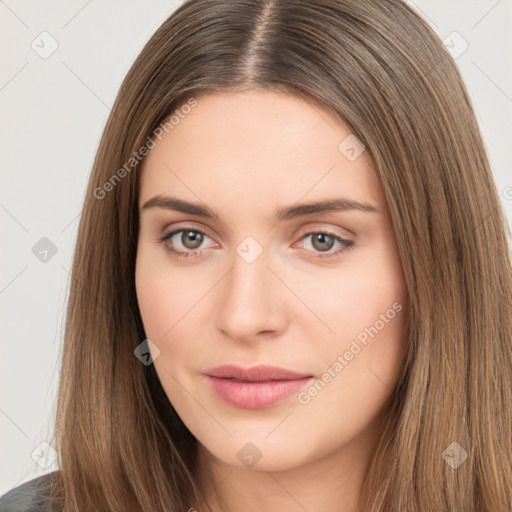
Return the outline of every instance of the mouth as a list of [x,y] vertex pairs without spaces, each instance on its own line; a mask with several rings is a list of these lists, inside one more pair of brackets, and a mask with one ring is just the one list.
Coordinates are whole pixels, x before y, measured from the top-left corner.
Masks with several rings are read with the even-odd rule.
[[232,406],[243,409],[261,409],[270,407],[283,401],[298,392],[309,382],[315,378],[310,374],[300,373],[282,368],[262,365],[246,369],[233,365],[224,365],[207,371],[205,375],[215,394],[225,402]]

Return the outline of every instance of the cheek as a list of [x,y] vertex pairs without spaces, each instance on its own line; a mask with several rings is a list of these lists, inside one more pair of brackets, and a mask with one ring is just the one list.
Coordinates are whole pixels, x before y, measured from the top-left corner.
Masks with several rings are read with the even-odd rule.
[[[325,330],[320,343],[315,343],[315,355],[324,373],[321,379],[326,385],[318,384],[320,398],[313,407],[321,415],[321,408],[326,406],[340,421],[349,414],[362,421],[361,426],[377,411],[381,408],[397,381],[402,370],[407,347],[407,340],[405,331],[407,304],[407,294],[403,275],[399,260],[392,243],[383,241],[379,248],[350,260],[335,277],[315,283],[316,293],[308,292],[312,304],[311,309],[320,312],[322,321],[333,331],[334,335]],[[317,292],[321,289],[325,291],[322,295]],[[312,389],[313,396],[318,392]]]
[[135,280],[137,297],[139,308],[147,337],[162,341],[172,339],[174,332],[181,324],[182,320],[188,313],[204,294],[204,290],[191,277],[189,273],[176,269],[171,269],[166,255],[150,251],[142,243],[139,249],[135,270]]
[[150,340],[157,346],[160,352],[159,357],[154,358],[155,369],[169,396],[179,393],[175,388],[176,384],[170,373],[180,381],[186,371],[193,371],[201,338],[202,318],[204,318],[204,299],[209,287],[205,283],[205,277],[197,272],[193,273],[177,268],[172,269],[165,256],[156,258],[142,248],[138,256],[135,273],[135,280],[138,304],[146,336]]
[[153,270],[142,262],[137,265],[136,274],[136,283],[137,297],[139,308],[146,334],[149,339],[159,340],[163,339],[167,331],[172,328],[175,321],[174,316],[176,309],[176,295],[173,293],[169,293],[169,289],[166,285],[166,280],[164,276],[157,277],[158,273]]
[[393,246],[388,240],[382,240],[381,244],[376,244],[374,249],[351,255],[341,267],[337,270],[316,274],[312,279],[306,278],[297,290],[312,311],[314,311],[325,326],[324,346],[328,352],[348,350],[353,339],[359,339],[363,344],[377,338],[400,338],[406,307],[406,289],[401,267]]

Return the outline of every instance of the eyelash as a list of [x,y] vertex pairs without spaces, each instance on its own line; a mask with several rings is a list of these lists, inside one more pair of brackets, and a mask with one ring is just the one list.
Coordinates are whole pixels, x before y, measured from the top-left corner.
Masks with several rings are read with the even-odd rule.
[[[199,233],[210,238],[205,232],[197,228],[185,228],[187,227],[175,230],[164,235],[156,241],[162,243],[166,251],[170,254],[179,258],[185,258],[191,255],[199,257],[202,253],[202,249],[197,249],[193,251],[179,251],[169,246],[167,243],[174,235],[186,231],[190,231],[195,233]],[[354,248],[354,242],[352,241],[346,240],[332,233],[325,231],[315,231],[304,234],[301,238],[301,240],[311,235],[320,234],[328,235],[341,244],[342,248],[332,253],[322,254],[324,253],[317,253],[315,257],[320,259],[327,258],[337,257]]]

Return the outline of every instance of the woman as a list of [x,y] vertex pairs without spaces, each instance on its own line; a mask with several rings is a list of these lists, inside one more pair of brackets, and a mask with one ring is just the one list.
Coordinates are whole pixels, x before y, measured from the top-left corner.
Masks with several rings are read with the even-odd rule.
[[59,470],[30,484],[41,501],[29,510],[131,511],[234,510],[447,511],[509,511],[512,506],[512,415],[507,405],[512,397],[512,279],[506,225],[475,116],[460,74],[438,37],[406,4],[395,0],[240,1],[188,0],[167,19],[144,48],[122,84],[98,150],[81,218],[72,274],[54,444],[59,454]]

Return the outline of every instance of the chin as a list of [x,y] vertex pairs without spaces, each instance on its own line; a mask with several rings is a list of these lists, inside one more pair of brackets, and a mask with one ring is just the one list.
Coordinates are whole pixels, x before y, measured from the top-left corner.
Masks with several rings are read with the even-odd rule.
[[242,442],[232,440],[223,446],[216,443],[212,444],[211,449],[206,445],[203,444],[203,448],[207,453],[208,457],[216,460],[225,465],[251,471],[267,471],[276,472],[289,470],[302,465],[308,462],[307,454],[297,452],[296,446],[304,447],[300,441],[292,441],[292,445],[286,445],[284,440],[276,436],[273,442],[257,439],[253,442],[249,441]]

